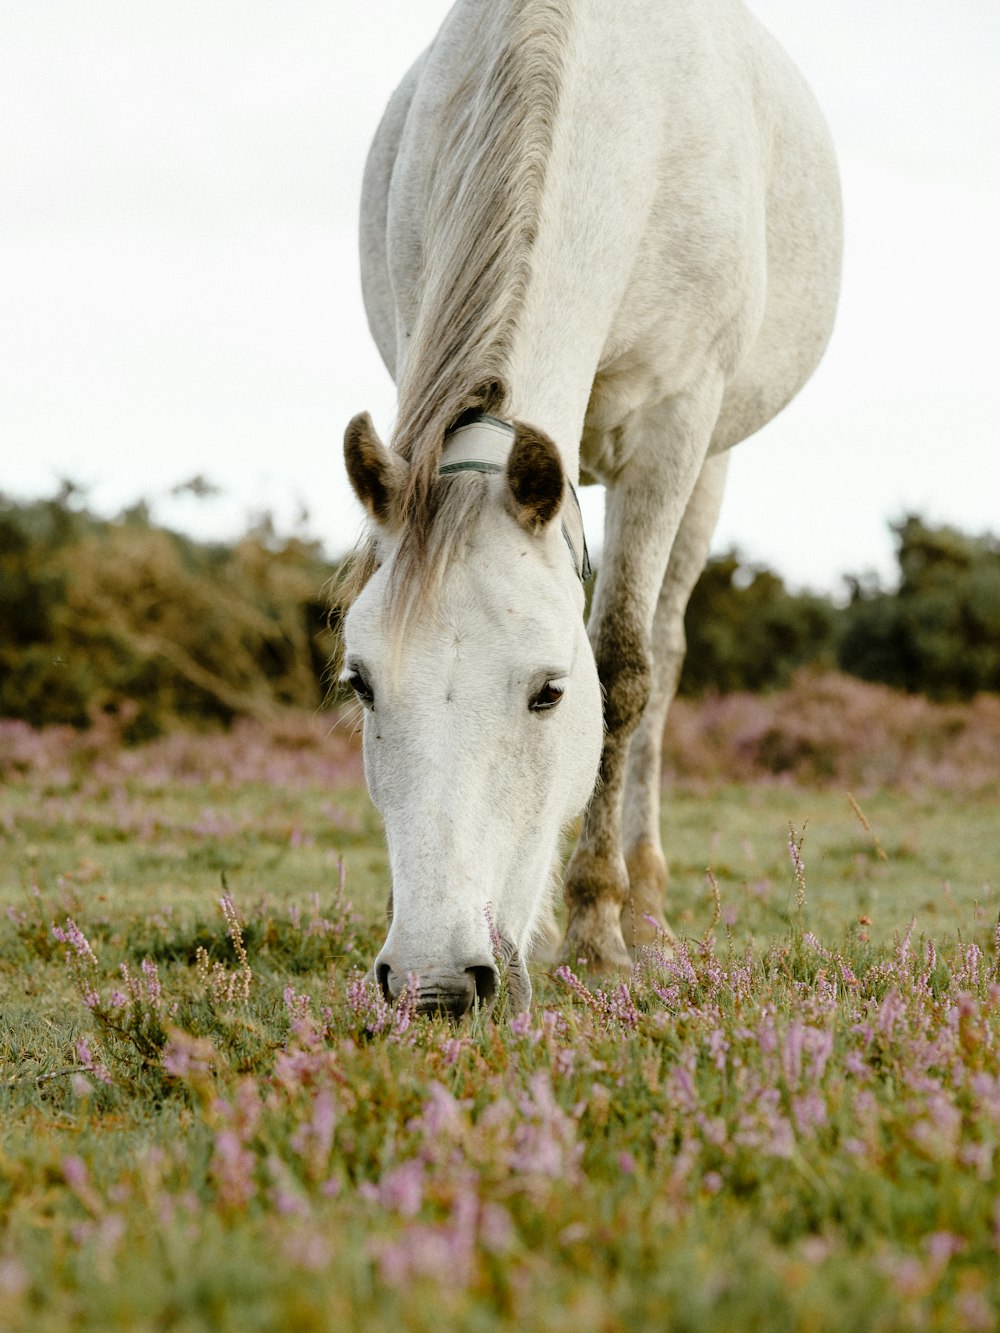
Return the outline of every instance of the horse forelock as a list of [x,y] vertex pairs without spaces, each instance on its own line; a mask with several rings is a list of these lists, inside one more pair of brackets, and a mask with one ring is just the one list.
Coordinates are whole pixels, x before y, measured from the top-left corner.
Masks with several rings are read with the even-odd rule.
[[464,53],[467,64],[432,129],[437,144],[430,164],[429,205],[423,225],[425,261],[417,317],[410,337],[399,397],[394,447],[411,466],[403,500],[402,583],[427,590],[435,585],[449,540],[438,513],[443,493],[437,475],[447,430],[470,408],[503,417],[510,401],[510,366],[514,335],[524,303],[559,98],[571,10],[570,0],[517,0],[502,7],[485,6],[478,36]]
[[[489,491],[489,477],[479,473],[464,473],[456,476],[436,477],[430,497],[433,518],[418,540],[415,528],[405,522],[386,539],[373,532],[362,540],[331,582],[329,601],[332,624],[338,629],[338,650],[335,656],[335,670],[340,667],[343,649],[343,620],[377,571],[388,562],[387,583],[382,607],[383,625],[396,659],[407,632],[417,617],[434,613],[437,596],[447,568],[464,558],[465,548],[483,513]],[[391,552],[383,551],[383,541],[391,541]]]
[[392,557],[384,610],[386,628],[391,641],[398,650],[415,618],[433,613],[446,570],[464,558],[468,543],[484,510],[489,491],[489,478],[479,472],[445,477],[434,476],[428,497],[430,521],[419,529],[411,523],[404,524],[398,535]]

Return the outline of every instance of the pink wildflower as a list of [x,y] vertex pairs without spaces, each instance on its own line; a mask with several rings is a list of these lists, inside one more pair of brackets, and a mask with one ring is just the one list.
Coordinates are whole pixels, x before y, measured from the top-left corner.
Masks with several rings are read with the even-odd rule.
[[539,1070],[531,1078],[527,1095],[521,1099],[520,1110],[523,1118],[514,1131],[514,1150],[511,1161],[514,1170],[532,1175],[547,1176],[569,1182],[577,1178],[584,1145],[576,1139],[576,1123],[557,1103],[548,1077],[544,1070]]
[[708,1049],[713,1064],[720,1072],[725,1070],[729,1048],[729,1043],[721,1028],[715,1027],[708,1034]]
[[226,1125],[216,1133],[213,1156],[210,1165],[210,1171],[216,1182],[220,1199],[230,1208],[244,1208],[256,1193],[256,1185],[253,1176],[255,1161],[253,1154],[244,1146],[236,1129]]
[[298,995],[295,991],[293,986],[289,985],[284,988],[283,999],[290,1021],[294,1024],[305,1020],[308,1015],[310,1004],[310,998],[305,995]]
[[698,1096],[692,1073],[687,1067],[677,1066],[668,1077],[667,1084],[667,1091],[669,1099],[681,1111],[689,1114],[694,1112],[699,1104]]
[[[53,937],[60,942],[69,945],[80,960],[97,966],[97,959],[85,935],[72,918],[67,917],[65,927],[61,928],[53,924],[51,930]],[[67,959],[71,956],[67,953]]]
[[111,1084],[113,1080],[105,1066],[101,1063],[95,1060],[85,1039],[80,1039],[76,1045],[76,1052],[78,1060],[88,1071],[105,1084]]
[[270,1194],[276,1211],[280,1216],[307,1216],[310,1211],[308,1203],[295,1181],[286,1164],[274,1153],[268,1157],[267,1164],[273,1183]]
[[205,1038],[196,1038],[182,1031],[172,1031],[163,1053],[163,1067],[168,1073],[181,1080],[195,1082],[204,1079],[212,1070],[217,1060],[217,1054],[211,1042]]
[[423,1204],[425,1168],[423,1162],[416,1159],[411,1159],[392,1170],[384,1177],[379,1188],[379,1197],[383,1205],[408,1218],[415,1217]]
[[64,1178],[76,1197],[92,1215],[97,1216],[102,1212],[101,1200],[91,1183],[88,1169],[83,1159],[76,1155],[68,1155],[62,1159],[61,1165]]
[[876,1019],[876,1028],[885,1035],[891,1041],[896,1024],[905,1015],[905,1007],[897,990],[891,989],[886,993]]
[[333,1140],[336,1121],[336,1107],[332,1093],[328,1088],[321,1088],[316,1092],[311,1118],[297,1128],[291,1139],[291,1146],[302,1158],[306,1164],[309,1176],[313,1179],[319,1179],[326,1172]]
[[159,977],[157,965],[151,959],[143,958],[141,968],[146,980],[147,997],[150,1008],[155,1011],[159,1010],[162,997],[162,984]]
[[495,920],[493,907],[492,903],[487,903],[484,912],[488,928],[492,954],[495,962],[499,965],[504,959],[504,950],[503,941]]
[[554,1054],[554,1069],[561,1078],[566,1078],[571,1075],[575,1066],[576,1052],[573,1047],[559,1047]]
[[493,1202],[488,1202],[481,1205],[479,1223],[481,1244],[486,1251],[493,1253],[502,1253],[511,1248],[515,1235],[514,1226],[509,1213],[503,1205]]
[[468,1043],[464,1038],[446,1036],[442,1041],[440,1049],[446,1067],[454,1066]]
[[827,1110],[825,1102],[818,1092],[811,1090],[803,1095],[792,1099],[792,1110],[799,1133],[808,1136],[827,1123]]
[[937,1267],[943,1268],[952,1257],[962,1252],[966,1247],[966,1243],[961,1237],[946,1231],[940,1231],[929,1234],[924,1240],[924,1245],[932,1262]]
[[861,1054],[856,1051],[849,1051],[844,1055],[843,1064],[846,1072],[855,1077],[862,1078],[868,1076],[870,1072],[866,1063]]
[[803,1025],[794,1020],[789,1026],[781,1053],[782,1068],[788,1084],[794,1086],[799,1083],[802,1073],[802,1055],[805,1032]]
[[443,1136],[455,1137],[460,1130],[463,1122],[463,1110],[467,1103],[459,1102],[444,1085],[433,1080],[428,1087],[429,1098],[425,1103],[419,1116],[410,1122],[409,1129],[421,1133],[425,1138],[434,1141]]
[[8,1255],[0,1259],[0,1293],[14,1302],[27,1293],[31,1284],[30,1276],[20,1260],[14,1256]]

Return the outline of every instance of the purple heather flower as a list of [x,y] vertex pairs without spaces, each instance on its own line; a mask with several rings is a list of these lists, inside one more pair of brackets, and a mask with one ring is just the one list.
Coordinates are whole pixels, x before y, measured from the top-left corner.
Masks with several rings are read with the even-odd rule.
[[487,903],[484,912],[488,928],[492,955],[495,962],[499,965],[504,957],[503,941],[495,920],[493,907],[491,903]]
[[77,1058],[86,1069],[103,1083],[108,1084],[112,1083],[111,1077],[104,1065],[96,1061],[90,1050],[88,1042],[84,1039],[80,1039],[76,1045]]
[[257,1191],[253,1177],[255,1159],[253,1153],[245,1148],[236,1129],[229,1127],[224,1127],[216,1132],[214,1150],[210,1166],[211,1172],[216,1182],[220,1197],[229,1207],[244,1208]]
[[152,1010],[159,1010],[162,996],[162,984],[159,977],[157,965],[148,958],[144,958],[140,966],[146,980],[147,999]]
[[423,1162],[417,1159],[411,1159],[392,1170],[384,1177],[379,1188],[379,1197],[383,1205],[408,1218],[415,1217],[419,1212],[423,1202],[425,1177],[425,1167]]
[[71,917],[67,917],[65,925],[62,929],[53,924],[51,928],[52,935],[60,942],[68,945],[73,949],[80,960],[95,965],[97,964],[97,959],[83,931],[79,928]]

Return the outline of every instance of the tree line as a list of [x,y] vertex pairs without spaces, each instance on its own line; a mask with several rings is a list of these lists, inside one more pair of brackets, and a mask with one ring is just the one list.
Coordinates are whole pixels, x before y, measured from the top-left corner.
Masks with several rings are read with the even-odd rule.
[[[142,740],[178,724],[227,724],[239,716],[272,717],[289,708],[317,709],[332,695],[329,666],[337,638],[326,591],[339,569],[312,539],[278,536],[265,519],[234,543],[204,543],[156,525],[142,503],[113,520],[99,518],[81,505],[74,487],[67,485],[53,498],[20,503],[0,495],[0,716],[84,727],[101,715],[115,714],[129,739]],[[778,574],[731,551],[711,559],[692,597],[686,620],[688,651],[680,688],[685,695],[779,688],[802,666],[837,667],[850,674],[942,700],[965,700],[980,691],[1000,691],[1000,541],[931,525],[912,514],[893,526],[899,570],[897,587],[885,588],[872,578],[848,577],[848,601],[790,591]]]
[[886,589],[873,577],[844,576],[849,592],[846,606],[812,593],[792,593],[771,569],[745,564],[734,551],[711,559],[693,593],[686,618],[688,652],[681,684],[682,693],[754,691],[785,685],[796,668],[808,665],[836,666],[848,674],[942,701],[967,700],[980,691],[1000,692],[1000,541],[990,535],[969,535],[910,515],[892,525],[898,569],[897,585]]

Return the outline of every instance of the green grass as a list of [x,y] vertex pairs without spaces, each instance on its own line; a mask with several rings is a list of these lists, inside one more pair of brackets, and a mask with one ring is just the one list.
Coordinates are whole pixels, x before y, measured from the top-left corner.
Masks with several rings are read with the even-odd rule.
[[[33,883],[108,906],[117,916],[146,912],[152,902],[176,915],[200,912],[216,900],[222,873],[241,898],[269,894],[295,901],[334,884],[339,860],[348,865],[351,898],[365,919],[377,922],[384,906],[388,871],[379,820],[362,786],[353,783],[330,790],[309,784],[286,792],[259,782],[231,783],[222,773],[214,780],[127,789],[70,778],[63,784],[8,783],[2,797],[4,817],[17,831],[6,839],[0,875],[0,905],[15,904]],[[758,785],[672,790],[665,798],[664,843],[670,863],[669,916],[676,931],[700,937],[713,912],[706,870],[711,868],[721,889],[725,919],[737,935],[766,935],[787,922],[791,884],[786,846],[790,824],[805,837],[812,928],[823,934],[837,933],[862,914],[871,917],[871,940],[887,943],[915,917],[921,929],[952,934],[979,907],[995,920],[1000,902],[997,845],[997,805],[994,795],[929,792],[915,796],[886,791],[863,798],[864,828],[847,792]]]
[[[669,920],[688,944],[677,957],[653,950],[622,990],[537,972],[532,1016],[452,1025],[390,1013],[357,979],[382,940],[387,870],[376,818],[351,766],[332,776],[291,750],[280,773],[207,741],[157,767],[137,753],[25,764],[6,773],[0,804],[0,1329],[568,1329],[993,1329],[1000,1314],[1000,1068],[996,803],[985,795],[875,793],[860,798],[867,830],[845,792],[765,785],[672,790],[664,822],[672,873]],[[804,837],[805,905],[788,855],[789,824]],[[52,936],[72,917],[96,955]],[[240,916],[228,929],[218,901],[227,888]],[[719,886],[721,917],[706,938],[716,913],[707,867]]]
[[[972,919],[996,921],[1000,903],[1000,857],[997,797],[934,792],[904,796],[887,790],[855,800],[848,791],[760,787],[721,787],[708,794],[683,790],[670,793],[665,809],[664,842],[671,865],[670,909],[675,929],[699,936],[712,916],[705,870],[711,868],[719,884],[725,914],[738,934],[767,935],[785,923],[794,897],[786,846],[790,824],[804,836],[803,852],[808,874],[810,927],[822,936],[835,938],[862,915],[872,919],[866,929],[873,942],[887,944],[915,918],[919,928],[937,936],[953,935]],[[869,826],[866,830],[854,808],[860,809]]]

